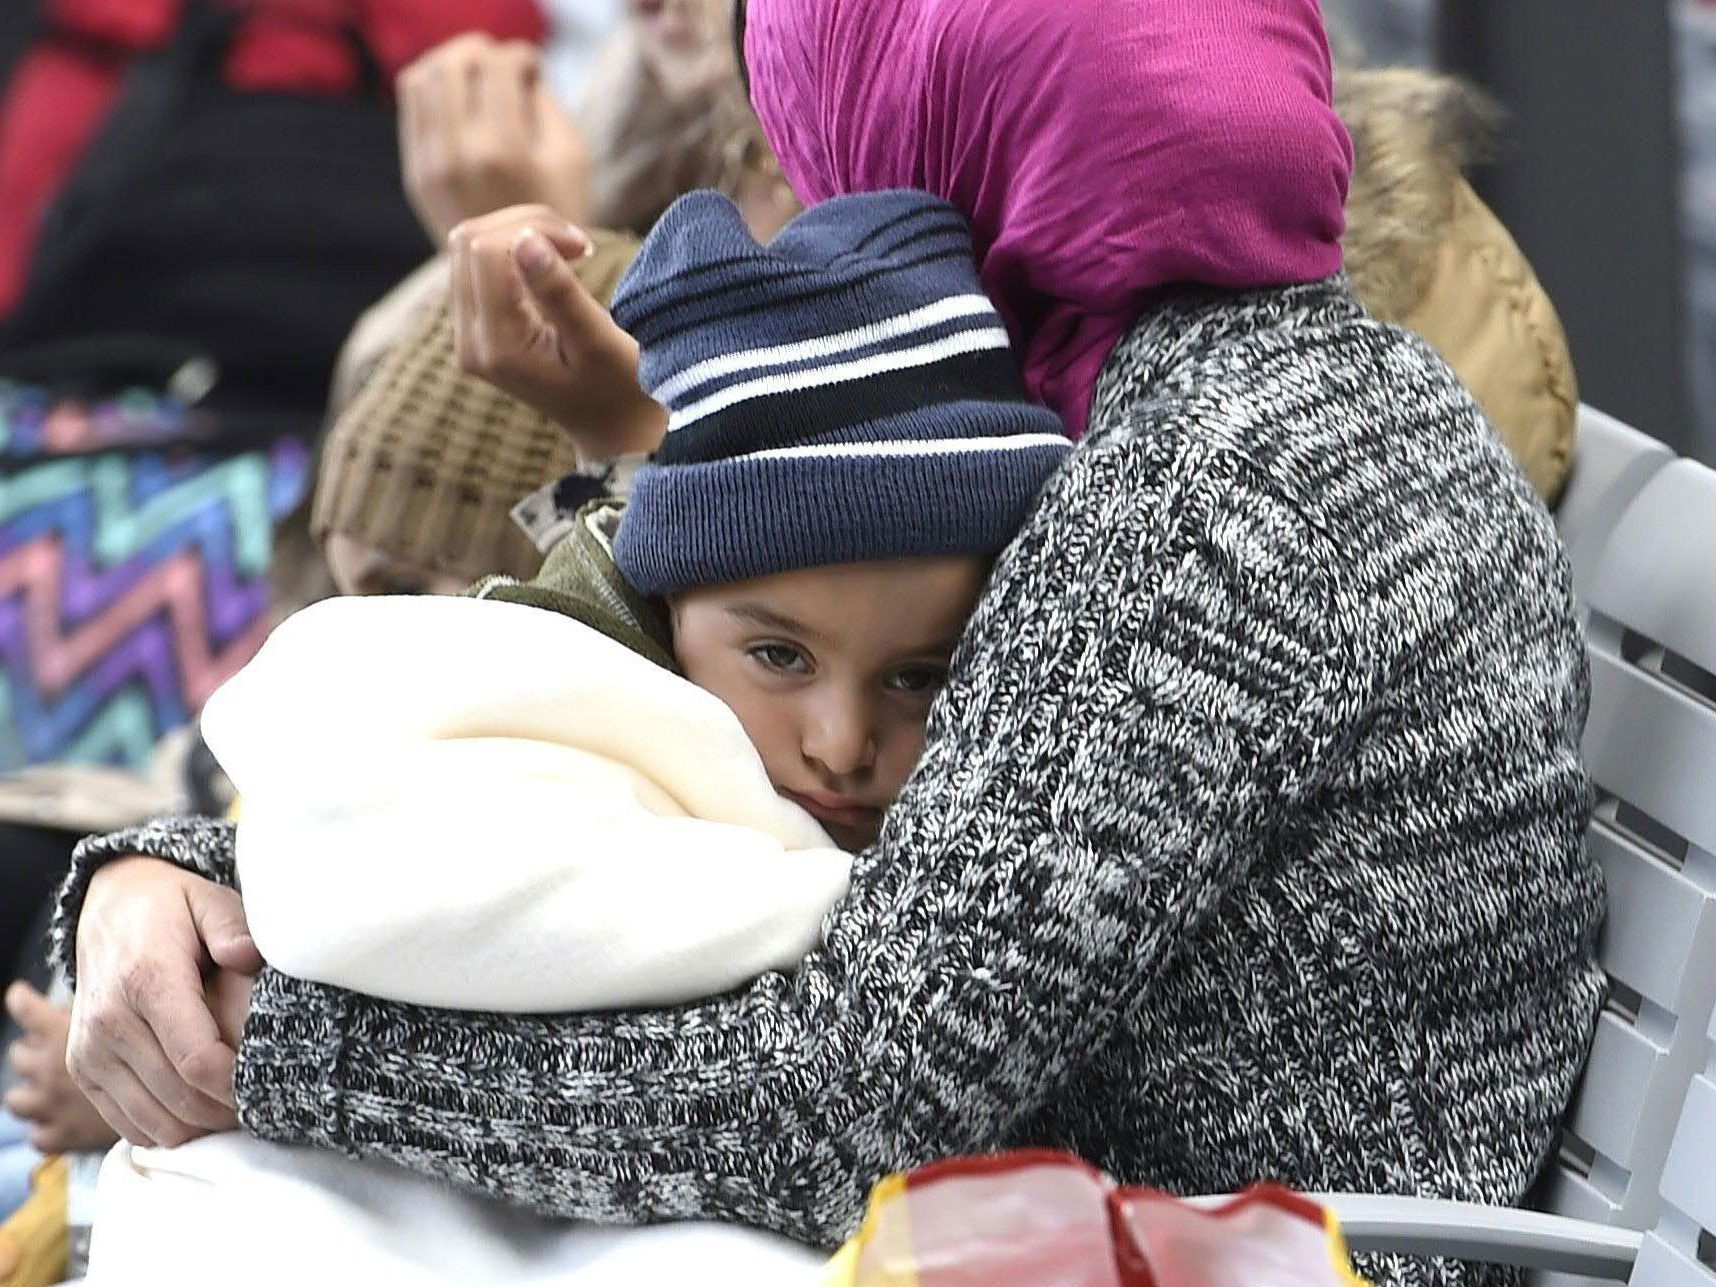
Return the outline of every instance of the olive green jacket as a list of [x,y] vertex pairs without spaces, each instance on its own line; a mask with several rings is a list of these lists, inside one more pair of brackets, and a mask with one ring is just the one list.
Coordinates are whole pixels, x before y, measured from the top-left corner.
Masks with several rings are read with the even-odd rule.
[[536,577],[526,583],[501,575],[487,577],[470,590],[471,596],[524,604],[573,617],[674,673],[680,673],[673,652],[670,624],[661,604],[640,594],[622,576],[613,558],[612,540],[625,504],[611,498],[593,501],[580,510],[569,533],[554,545]]

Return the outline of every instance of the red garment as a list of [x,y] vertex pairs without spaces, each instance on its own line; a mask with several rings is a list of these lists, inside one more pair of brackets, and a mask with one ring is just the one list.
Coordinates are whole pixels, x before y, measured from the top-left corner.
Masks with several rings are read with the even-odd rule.
[[11,313],[21,292],[40,217],[110,108],[124,63],[114,55],[74,49],[56,42],[42,41],[19,61],[0,110],[0,319]]
[[[166,44],[182,14],[184,0],[50,0],[45,7],[46,33],[21,59],[0,103],[0,320],[14,309],[23,286],[40,220],[117,99],[130,58]],[[535,0],[253,0],[244,7],[254,10],[237,33],[225,67],[228,83],[237,89],[342,94],[358,88],[360,68],[341,25],[345,14],[388,78],[424,52],[460,32],[480,29],[500,38],[541,41],[547,27]]]

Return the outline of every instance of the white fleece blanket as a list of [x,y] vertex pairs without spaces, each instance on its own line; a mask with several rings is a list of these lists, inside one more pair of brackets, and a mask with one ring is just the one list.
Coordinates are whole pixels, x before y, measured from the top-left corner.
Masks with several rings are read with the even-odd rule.
[[605,1227],[541,1218],[386,1165],[226,1133],[168,1151],[118,1145],[102,1165],[86,1284],[93,1287],[437,1287],[711,1287],[815,1287],[824,1277],[825,1256],[772,1234],[714,1223],[684,1223],[641,1228]]
[[[767,970],[791,969],[819,942],[822,919],[846,890],[850,861],[805,812],[774,794],[755,751],[725,704],[576,621],[522,605],[446,597],[329,600],[294,615],[205,707],[202,733],[239,790],[238,869],[251,929],[266,960],[282,972],[395,1000],[451,1008],[541,1012],[671,1004],[725,991]],[[751,1287],[816,1283],[822,1256],[766,1233],[707,1223],[624,1230],[536,1218],[389,1166],[227,1134],[169,1151],[118,1146],[101,1172],[89,1280],[92,1286],[201,1283],[538,1284],[746,1283]]]
[[770,970],[789,970],[818,943],[822,918],[845,892],[851,863],[809,815],[774,793],[755,750],[725,703],[573,619],[523,605],[458,598],[331,599],[296,614],[276,630],[256,658],[207,702],[202,733],[240,794],[237,864],[251,929],[265,960],[284,973],[389,999],[448,1008],[543,1012],[666,1005],[720,993]]

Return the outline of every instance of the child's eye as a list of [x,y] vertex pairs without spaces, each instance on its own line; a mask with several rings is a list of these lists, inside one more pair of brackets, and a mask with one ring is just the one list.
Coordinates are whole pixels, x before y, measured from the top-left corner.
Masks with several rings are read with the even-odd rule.
[[895,673],[888,683],[898,692],[915,697],[931,697],[943,687],[947,680],[947,671],[939,667],[917,666],[903,669]]
[[768,669],[792,673],[808,673],[810,666],[809,658],[802,650],[791,645],[779,643],[760,643],[752,646],[747,650],[750,657]]

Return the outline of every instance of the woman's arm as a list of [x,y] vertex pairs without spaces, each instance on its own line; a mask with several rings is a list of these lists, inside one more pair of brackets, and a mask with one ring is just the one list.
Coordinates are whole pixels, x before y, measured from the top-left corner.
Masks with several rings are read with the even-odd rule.
[[1363,703],[1362,668],[1336,594],[1340,565],[1299,513],[1228,452],[1187,447],[1176,423],[1159,421],[1082,448],[998,568],[935,716],[924,761],[829,921],[825,944],[794,976],[767,975],[742,993],[673,1011],[511,1019],[390,1004],[265,972],[257,987],[236,1076],[241,1121],[257,1135],[389,1159],[550,1213],[623,1221],[704,1216],[769,1227],[814,1243],[847,1235],[876,1176],[938,1156],[1003,1145],[1059,1091],[1156,979],[1181,944],[1339,759]]

